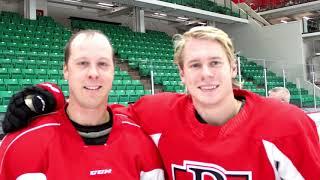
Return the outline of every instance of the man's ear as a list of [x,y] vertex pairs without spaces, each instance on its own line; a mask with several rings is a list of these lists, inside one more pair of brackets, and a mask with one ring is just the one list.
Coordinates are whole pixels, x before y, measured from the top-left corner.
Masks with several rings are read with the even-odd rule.
[[231,63],[231,72],[232,78],[236,78],[238,69],[237,68],[237,64],[235,60],[232,60]]
[[185,84],[184,72],[182,68],[180,66],[178,67],[179,71],[180,78],[182,82],[182,84]]
[[63,71],[64,79],[67,80],[68,80],[68,68],[66,64],[64,63],[63,67]]

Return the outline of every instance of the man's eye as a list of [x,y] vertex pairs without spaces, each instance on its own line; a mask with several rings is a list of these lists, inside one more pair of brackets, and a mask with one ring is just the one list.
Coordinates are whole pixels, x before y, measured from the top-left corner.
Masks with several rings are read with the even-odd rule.
[[221,64],[223,64],[219,61],[213,61],[209,64],[211,64],[211,66],[217,66]]
[[88,63],[89,62],[82,61],[77,64],[82,65],[87,65]]
[[192,68],[196,68],[200,67],[200,64],[191,64],[190,67]]
[[102,62],[101,63],[100,61],[99,66],[108,66],[108,63]]

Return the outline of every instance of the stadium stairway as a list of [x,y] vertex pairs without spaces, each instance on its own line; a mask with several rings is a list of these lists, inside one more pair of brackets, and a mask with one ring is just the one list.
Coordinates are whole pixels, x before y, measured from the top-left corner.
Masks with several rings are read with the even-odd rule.
[[[39,17],[38,20],[27,20],[16,13],[2,11],[0,15],[0,101],[0,113],[6,111],[6,107],[12,94],[26,86],[43,82],[50,82],[57,83],[62,89],[65,95],[69,96],[68,87],[68,82],[63,79],[62,71],[63,59],[63,48],[71,35],[71,30],[64,27],[57,23],[50,17]],[[130,102],[134,102],[143,95],[152,93],[150,89],[145,89],[140,80],[134,79],[125,71],[116,66],[115,69],[115,80],[113,84],[113,88],[110,93],[109,103],[118,103],[126,105]]]
[[[169,36],[162,32],[152,31],[148,31],[145,33],[139,33],[131,31],[128,27],[117,25],[97,22],[78,20],[73,20],[72,23],[73,28],[84,29],[97,29],[102,31],[108,35],[121,62],[128,64],[127,70],[133,69],[138,71],[141,78],[145,77],[150,78],[150,70],[153,69],[154,73],[154,83],[160,87],[162,86],[164,91],[183,93],[185,91],[185,87],[181,83],[177,67],[173,63],[173,51],[171,39]],[[264,88],[264,84],[263,67],[253,62],[249,61],[245,57],[241,57],[242,73],[245,80],[244,83],[244,88],[250,90],[263,96],[265,96],[266,92]],[[313,97],[309,95],[308,91],[302,88],[300,90],[294,83],[286,82],[287,86],[292,95],[291,102],[299,106],[308,107],[313,106]],[[268,70],[267,73],[268,85],[269,89],[278,86],[283,86],[282,77],[278,76],[273,72]]]
[[[141,76],[140,75],[139,71],[130,67],[128,62],[121,60],[117,58],[116,58],[115,62],[118,67],[123,71],[127,71],[128,73],[134,80],[138,80],[143,84],[144,88],[144,89],[151,90],[151,79],[149,77],[145,77]],[[163,92],[163,86],[161,85],[155,85],[154,88],[155,93],[158,93]]]
[[163,91],[180,92],[184,92],[184,87],[182,86],[177,67],[173,63],[173,50],[171,38],[163,32],[153,31],[148,31],[145,33],[134,32],[127,27],[108,23],[104,23],[88,20],[72,19],[71,24],[73,29],[95,29],[100,30],[106,34],[111,41],[115,51],[121,62],[124,62],[128,64],[130,69],[138,70],[140,76],[145,79],[150,78],[150,72],[152,68],[154,72],[154,82],[156,85],[156,91],[163,87]]

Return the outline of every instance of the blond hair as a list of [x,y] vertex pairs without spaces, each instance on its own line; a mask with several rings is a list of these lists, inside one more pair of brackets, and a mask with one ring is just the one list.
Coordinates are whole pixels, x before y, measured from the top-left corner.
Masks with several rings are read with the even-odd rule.
[[[209,26],[199,26],[192,28],[188,31],[181,35],[182,34],[177,34],[173,36],[174,44],[174,63],[181,69],[183,69],[183,51],[187,42],[191,39],[197,39],[206,40],[217,41],[223,48],[226,54],[230,64],[231,66],[231,63],[236,61],[233,44],[229,36],[223,31],[217,28]],[[233,79],[233,83],[234,87],[240,87],[240,83],[237,82],[236,79]]]

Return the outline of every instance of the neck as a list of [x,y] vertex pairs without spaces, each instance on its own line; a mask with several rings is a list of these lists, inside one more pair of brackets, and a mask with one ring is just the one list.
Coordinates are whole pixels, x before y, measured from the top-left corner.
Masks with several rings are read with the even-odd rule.
[[76,105],[71,102],[69,102],[68,107],[67,105],[66,111],[69,117],[75,122],[81,125],[86,126],[94,126],[103,124],[110,121],[110,116],[105,106],[104,106],[97,108],[92,109],[86,108]]
[[233,96],[226,99],[218,104],[211,105],[211,106],[200,104],[195,104],[195,108],[203,120],[212,125],[219,126],[224,124],[230,119],[236,115],[240,110],[242,102],[235,99],[233,95],[231,95]]

